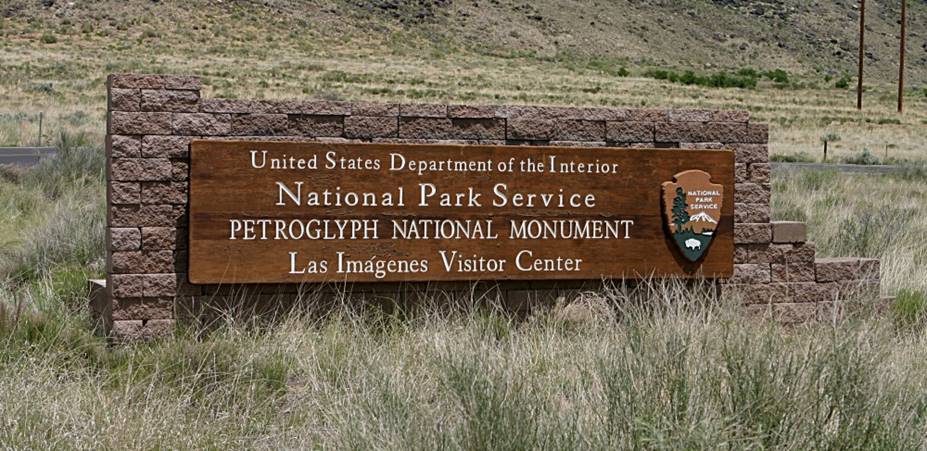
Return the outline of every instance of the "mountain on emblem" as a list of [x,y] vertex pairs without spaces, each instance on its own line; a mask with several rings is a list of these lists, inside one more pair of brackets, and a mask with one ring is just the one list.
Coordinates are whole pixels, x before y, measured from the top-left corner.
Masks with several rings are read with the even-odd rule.
[[700,170],[689,170],[675,174],[673,182],[662,183],[663,213],[668,232],[684,257],[691,262],[696,262],[704,256],[713,238],[720,220],[723,201],[723,185],[711,183],[711,174]]

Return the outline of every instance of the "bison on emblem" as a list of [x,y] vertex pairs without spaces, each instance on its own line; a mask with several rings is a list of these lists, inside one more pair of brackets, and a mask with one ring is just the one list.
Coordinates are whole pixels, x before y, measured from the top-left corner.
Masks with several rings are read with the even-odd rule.
[[666,182],[662,184],[663,210],[668,232],[684,257],[691,262],[699,261],[706,253],[720,221],[724,190],[722,185],[711,183],[711,174],[700,170],[689,170],[675,174],[673,182]]

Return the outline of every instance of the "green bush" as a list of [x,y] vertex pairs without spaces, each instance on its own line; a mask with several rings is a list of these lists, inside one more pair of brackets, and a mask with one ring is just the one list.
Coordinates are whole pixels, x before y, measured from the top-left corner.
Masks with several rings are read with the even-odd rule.
[[896,296],[894,302],[891,306],[891,314],[895,324],[901,327],[906,328],[923,325],[925,317],[927,317],[927,296],[924,292],[908,289],[901,289]]
[[645,77],[687,85],[692,85],[717,88],[730,88],[751,89],[756,87],[757,79],[749,73],[743,75],[739,73],[731,74],[724,72],[720,72],[709,75],[703,74],[699,74],[691,70],[687,70],[681,73],[670,70],[660,69],[649,69],[643,73]]
[[835,84],[835,88],[840,89],[848,89],[852,78],[848,75],[844,75],[839,79],[837,80]]
[[775,70],[764,72],[764,77],[776,83],[783,84],[788,84],[790,80],[787,72],[781,69],[775,69]]
[[866,165],[877,165],[882,164],[878,157],[871,153],[869,149],[864,149],[862,152],[852,156],[844,157],[843,162],[847,164]]
[[40,39],[42,43],[47,44],[53,44],[58,42],[57,38],[53,33],[49,32],[44,32],[46,33],[43,33]]
[[786,162],[795,163],[799,162],[804,163],[814,162],[816,161],[814,157],[807,153],[802,151],[797,153],[787,154],[776,154],[770,155],[770,161],[777,162]]

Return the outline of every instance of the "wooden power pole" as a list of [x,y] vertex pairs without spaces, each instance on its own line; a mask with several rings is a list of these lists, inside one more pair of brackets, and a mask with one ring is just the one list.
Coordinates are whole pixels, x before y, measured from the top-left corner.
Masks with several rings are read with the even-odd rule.
[[901,24],[900,47],[899,69],[898,90],[898,102],[897,109],[898,113],[903,113],[904,80],[905,60],[906,34],[906,6],[907,0],[901,0]]
[[860,16],[859,45],[858,68],[857,104],[857,109],[862,110],[863,80],[864,58],[865,57],[864,48],[865,18],[865,0],[860,0],[860,5],[859,10]]

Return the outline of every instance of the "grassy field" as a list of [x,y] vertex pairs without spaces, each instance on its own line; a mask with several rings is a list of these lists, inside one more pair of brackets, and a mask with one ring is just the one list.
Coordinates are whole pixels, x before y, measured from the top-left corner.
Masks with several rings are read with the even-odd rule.
[[[423,12],[401,10],[397,19],[327,1],[295,7],[287,0],[269,2],[265,8],[244,3],[226,8],[207,2],[178,5],[136,1],[116,2],[104,1],[46,10],[25,2],[13,1],[14,16],[0,20],[0,145],[35,144],[38,140],[37,113],[45,112],[44,141],[53,141],[59,132],[84,133],[92,142],[102,142],[106,74],[117,72],[191,73],[204,77],[206,97],[360,99],[390,101],[677,107],[741,108],[750,110],[756,120],[771,123],[771,150],[774,155],[804,154],[802,158],[821,159],[821,137],[832,133],[840,139],[831,144],[831,159],[855,158],[867,150],[880,160],[927,160],[921,141],[927,126],[927,96],[923,84],[927,58],[920,49],[911,49],[906,114],[896,114],[891,45],[884,41],[893,22],[891,12],[880,6],[872,14],[871,49],[883,58],[869,63],[865,111],[855,111],[854,79],[846,78],[846,87],[836,88],[841,78],[852,71],[852,63],[821,54],[810,60],[803,51],[825,52],[808,43],[786,40],[745,60],[680,51],[660,40],[630,46],[638,36],[614,35],[616,45],[549,48],[547,44],[498,38],[496,30],[477,27],[489,10],[436,10],[439,17],[410,25],[404,16]],[[682,18],[707,16],[729,20],[725,31],[731,36],[769,26],[769,20],[744,18],[738,11],[693,2],[684,16],[669,5],[601,5],[603,17],[636,13],[640,22],[675,20],[660,29],[703,29]],[[732,76],[744,70],[761,73],[778,69],[785,78],[760,77],[755,88],[715,88],[653,79],[654,70],[688,70],[706,76],[723,72]],[[792,8],[802,27],[818,30],[814,17],[828,17],[842,26],[827,29],[853,29],[848,13],[839,7],[819,6],[810,11],[801,1]],[[539,14],[579,28],[578,18],[558,17],[552,10],[561,9],[538,1]],[[522,35],[562,41],[568,38],[534,23],[541,31],[521,30]],[[721,51],[728,48],[704,36],[692,37],[705,48]],[[520,24],[523,18],[506,8],[498,19]],[[924,28],[912,11],[912,34]],[[661,53],[678,57],[670,62],[651,56]],[[679,37],[667,36],[667,43],[678,42]],[[820,46],[820,37],[809,41]]]
[[209,331],[184,329],[173,340],[112,348],[89,331],[84,279],[102,274],[103,164],[100,148],[66,134],[60,138],[61,156],[26,172],[5,170],[0,178],[0,281],[0,446],[12,448],[65,447],[123,449],[177,448],[578,449],[650,448],[915,449],[927,446],[927,390],[923,377],[927,355],[927,244],[920,239],[927,231],[927,175],[913,167],[908,174],[866,177],[814,172],[775,176],[774,218],[808,220],[811,235],[823,255],[880,257],[883,261],[883,293],[899,296],[888,312],[874,312],[871,300],[851,305],[846,316],[790,328],[759,319],[746,322],[736,299],[718,298],[708,289],[685,289],[671,281],[588,293],[575,304],[539,308],[526,318],[515,317],[485,299],[443,299],[391,314],[370,306],[343,305],[329,311],[304,298],[300,314],[281,322],[262,319],[243,321],[231,315]]
[[[55,14],[18,0],[0,3],[0,146],[38,143],[35,115],[45,112],[43,142],[59,147],[60,156],[28,171],[0,168],[0,448],[150,448],[625,449],[927,449],[927,240],[927,157],[922,138],[927,130],[927,98],[919,88],[923,67],[916,67],[905,115],[895,115],[892,88],[883,76],[867,87],[867,110],[856,113],[852,90],[835,87],[841,64],[818,71],[801,62],[801,52],[776,54],[756,69],[786,68],[787,83],[761,77],[754,88],[715,88],[654,79],[653,70],[676,67],[646,56],[647,42],[628,37],[628,54],[549,51],[552,24],[520,16],[514,22],[519,36],[490,34],[502,44],[461,45],[476,24],[509,18],[454,5],[474,17],[453,33],[430,35],[443,21],[412,27],[402,21],[421,12],[404,10],[396,21],[343,11],[347,2],[318,2],[290,11],[290,0],[263,1],[270,8],[233,6],[221,15],[201,1],[149,15],[159,2],[118,2]],[[760,121],[771,123],[772,154],[819,160],[822,134],[837,134],[831,158],[851,159],[868,150],[877,160],[904,161],[905,173],[877,177],[810,171],[774,175],[773,218],[806,221],[820,255],[882,258],[882,295],[898,296],[887,312],[873,311],[871,299],[849,306],[847,316],[791,327],[745,318],[737,299],[717,298],[710,290],[686,290],[671,281],[588,293],[576,304],[542,307],[526,318],[512,316],[486,299],[446,299],[391,314],[370,306],[346,305],[327,311],[305,298],[302,313],[282,321],[243,321],[230,314],[212,330],[181,330],[172,341],[113,347],[90,332],[84,280],[103,275],[105,75],[114,72],[163,72],[201,75],[209,97],[304,98],[671,107],[746,108]],[[751,28],[740,16],[724,15],[736,43],[749,38],[736,30]],[[637,18],[668,43],[676,42],[654,17]],[[530,14],[563,20],[550,9],[556,2],[539,1]],[[884,32],[890,21],[877,5],[874,28]],[[746,57],[722,67],[732,74],[748,65]],[[402,8],[421,8],[442,2],[398,2]],[[679,66],[707,74],[705,60]],[[847,17],[837,6],[827,6],[827,17]],[[721,11],[703,4],[695,15]],[[686,50],[659,49],[680,58]],[[568,39],[583,42],[586,30]]]

